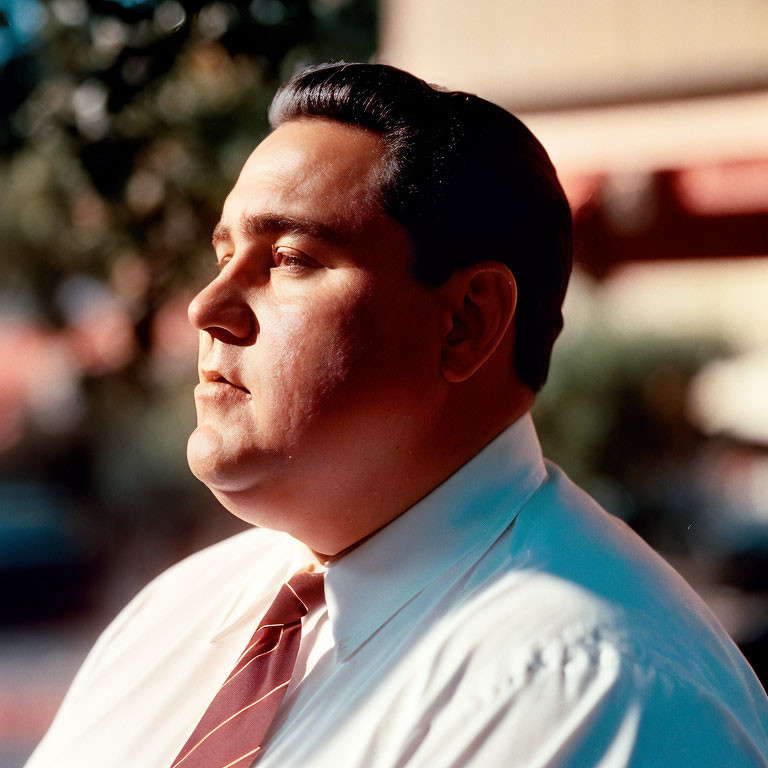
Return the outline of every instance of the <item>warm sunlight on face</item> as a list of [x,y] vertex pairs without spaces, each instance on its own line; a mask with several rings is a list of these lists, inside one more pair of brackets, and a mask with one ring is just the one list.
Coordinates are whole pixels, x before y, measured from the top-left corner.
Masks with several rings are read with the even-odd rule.
[[339,485],[349,482],[367,466],[379,467],[389,453],[410,449],[439,371],[439,337],[434,293],[417,283],[410,274],[411,247],[408,233],[378,207],[372,175],[382,151],[378,137],[371,132],[319,119],[289,121],[274,132],[252,153],[227,201],[213,238],[220,272],[190,304],[190,320],[201,332],[199,363],[200,383],[195,391],[198,425],[187,445],[190,468],[231,511],[255,523],[292,531],[295,519]]

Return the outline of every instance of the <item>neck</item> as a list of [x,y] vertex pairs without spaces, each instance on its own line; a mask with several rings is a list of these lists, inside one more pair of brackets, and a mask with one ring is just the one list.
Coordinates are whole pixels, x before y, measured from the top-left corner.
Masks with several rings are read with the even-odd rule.
[[[309,544],[321,561],[327,563],[340,559],[366,541],[429,493],[470,460],[505,429],[529,410],[535,399],[534,393],[521,385],[519,391],[508,399],[509,406],[501,410],[498,405],[499,400],[491,398],[473,398],[469,404],[446,403],[430,422],[438,426],[432,432],[424,435],[417,446],[390,457],[391,463],[380,459],[377,473],[365,483],[365,490],[354,491],[354,514],[347,516],[350,526],[337,528],[338,538],[318,549]],[[346,486],[347,495],[336,510],[343,509],[349,504],[350,488]],[[334,523],[344,523],[344,515],[336,515]],[[319,552],[333,552],[329,556]]]

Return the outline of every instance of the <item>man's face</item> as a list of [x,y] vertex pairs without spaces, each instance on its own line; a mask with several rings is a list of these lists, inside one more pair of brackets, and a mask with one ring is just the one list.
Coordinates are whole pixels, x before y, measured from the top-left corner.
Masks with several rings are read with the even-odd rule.
[[[374,171],[381,156],[381,140],[370,131],[315,118],[290,121],[276,130],[254,150],[226,201],[213,238],[220,272],[190,304],[190,321],[200,330],[199,383],[195,391],[198,425],[188,442],[189,467],[230,510],[250,521],[305,536],[307,509],[315,508],[319,525],[336,524],[323,517],[324,504],[337,505],[334,513],[342,521],[354,515],[355,493],[375,493],[393,455],[417,446],[421,420],[429,412],[439,377],[440,351],[436,292],[418,284],[410,275],[411,247],[408,232],[382,211],[375,199]],[[347,498],[346,508],[338,508],[338,498]]]

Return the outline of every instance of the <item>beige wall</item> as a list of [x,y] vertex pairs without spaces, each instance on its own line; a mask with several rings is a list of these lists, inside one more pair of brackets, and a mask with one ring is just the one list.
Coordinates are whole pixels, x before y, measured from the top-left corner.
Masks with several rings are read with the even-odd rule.
[[435,83],[478,93],[517,109],[654,98],[726,91],[768,84],[768,2],[764,0],[381,0],[381,60],[407,69]]

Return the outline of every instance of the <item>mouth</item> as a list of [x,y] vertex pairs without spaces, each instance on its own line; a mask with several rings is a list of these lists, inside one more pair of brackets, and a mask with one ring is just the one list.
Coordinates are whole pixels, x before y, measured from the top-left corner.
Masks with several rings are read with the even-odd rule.
[[205,369],[201,371],[201,383],[208,383],[225,385],[241,391],[250,396],[251,392],[238,381],[229,379],[217,370]]

